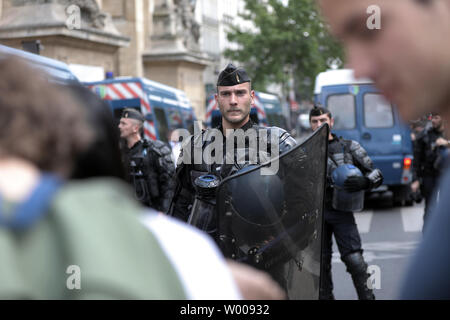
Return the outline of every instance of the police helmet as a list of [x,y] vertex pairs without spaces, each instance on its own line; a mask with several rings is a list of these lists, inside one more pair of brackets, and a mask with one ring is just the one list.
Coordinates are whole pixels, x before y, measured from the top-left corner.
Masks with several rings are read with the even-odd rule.
[[358,168],[351,164],[344,164],[339,166],[333,171],[332,176],[332,180],[334,185],[342,188],[346,179],[352,176],[363,176],[361,172]]
[[349,192],[344,189],[344,183],[346,179],[352,176],[364,176],[358,168],[351,164],[344,164],[339,166],[333,171],[331,176],[333,185],[332,207],[336,210],[341,211],[350,212],[361,211],[364,206],[364,191],[353,192]]

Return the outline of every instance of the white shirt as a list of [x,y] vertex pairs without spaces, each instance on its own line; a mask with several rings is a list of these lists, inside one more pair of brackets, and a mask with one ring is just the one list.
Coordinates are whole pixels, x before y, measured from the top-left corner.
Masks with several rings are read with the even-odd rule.
[[189,300],[234,300],[243,299],[227,265],[223,256],[216,245],[208,235],[182,222],[161,213],[157,213],[153,210],[148,210],[141,218],[141,222],[152,232],[159,242],[171,262],[181,281]]
[[171,140],[170,144],[172,149],[172,159],[175,166],[176,168],[177,164],[177,161],[181,151],[181,143],[179,142],[172,142]]

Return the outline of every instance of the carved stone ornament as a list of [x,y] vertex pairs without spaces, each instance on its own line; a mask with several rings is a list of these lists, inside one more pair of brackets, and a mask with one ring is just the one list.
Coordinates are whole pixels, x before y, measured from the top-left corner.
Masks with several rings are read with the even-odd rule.
[[197,46],[199,42],[200,36],[200,27],[199,23],[195,19],[195,1],[189,0],[174,0],[175,10],[177,17],[177,29],[178,33],[182,35],[184,45],[187,49],[191,45]]
[[81,17],[84,23],[91,27],[98,29],[103,29],[105,26],[105,20],[107,16],[105,13],[101,12],[98,3],[94,0],[12,0],[12,6],[17,7],[31,5],[54,4],[58,4],[67,7],[71,5],[75,5],[79,7],[81,11]]

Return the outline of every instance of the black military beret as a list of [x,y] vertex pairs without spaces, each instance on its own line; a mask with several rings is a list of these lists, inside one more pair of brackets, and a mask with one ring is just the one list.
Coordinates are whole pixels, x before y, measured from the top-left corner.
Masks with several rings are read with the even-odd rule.
[[232,86],[247,82],[251,82],[251,81],[246,72],[243,68],[238,68],[231,63],[230,62],[227,66],[219,75],[217,83],[217,86]]
[[330,111],[326,108],[319,104],[316,104],[311,110],[309,116],[310,120],[312,118],[310,117],[320,116],[325,114],[329,114],[330,119],[332,116]]
[[144,122],[145,118],[144,117],[140,112],[135,109],[129,108],[127,108],[123,110],[122,115],[121,117],[124,118],[134,119]]

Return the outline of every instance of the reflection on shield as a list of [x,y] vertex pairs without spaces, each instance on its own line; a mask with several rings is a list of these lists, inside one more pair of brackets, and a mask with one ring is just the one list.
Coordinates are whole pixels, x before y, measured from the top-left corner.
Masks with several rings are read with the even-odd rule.
[[[237,174],[222,181],[217,192],[217,198],[219,245],[225,256],[267,271],[286,291],[289,299],[318,299],[319,293],[323,202],[325,189],[328,137],[328,125],[323,125],[303,143],[270,162],[263,165],[248,167]],[[272,175],[263,175],[261,170],[270,166],[273,161],[279,161],[277,172]]]

